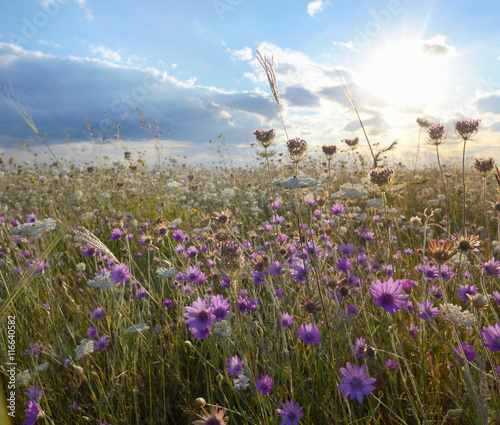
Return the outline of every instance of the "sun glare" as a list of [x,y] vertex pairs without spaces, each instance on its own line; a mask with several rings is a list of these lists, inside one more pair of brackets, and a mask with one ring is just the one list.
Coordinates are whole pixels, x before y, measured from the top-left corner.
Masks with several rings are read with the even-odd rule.
[[422,49],[422,41],[415,40],[410,42],[409,41],[388,43],[385,47],[372,50],[365,59],[359,69],[360,84],[388,102],[397,106],[420,106],[436,104],[445,96],[444,89],[446,85],[448,63],[444,55],[426,54]]

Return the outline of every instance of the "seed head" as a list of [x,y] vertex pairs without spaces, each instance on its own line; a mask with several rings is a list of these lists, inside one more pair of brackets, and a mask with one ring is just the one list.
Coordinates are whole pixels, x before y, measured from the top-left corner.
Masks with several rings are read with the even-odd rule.
[[464,140],[468,140],[477,133],[480,125],[481,119],[476,119],[474,120],[462,120],[454,122],[455,130],[456,134]]
[[236,242],[231,240],[229,241],[225,241],[218,244],[219,254],[220,259],[222,268],[226,271],[236,271],[242,268],[244,264],[244,259],[242,253],[241,246]]
[[269,147],[274,143],[275,133],[274,129],[265,130],[261,129],[256,129],[258,130],[255,130],[253,134],[254,134],[257,140],[263,148],[267,148]]
[[495,165],[495,162],[493,158],[487,157],[479,157],[481,158],[476,158],[474,159],[473,168],[476,172],[485,177],[492,171]]
[[331,160],[336,153],[337,151],[337,146],[335,145],[323,145],[322,148],[322,150],[328,160]]
[[431,145],[436,146],[445,143],[446,139],[446,134],[445,127],[441,124],[433,124],[429,126],[427,131],[428,135],[427,143]]
[[432,124],[429,121],[423,118],[417,118],[416,123],[421,127],[428,127]]
[[376,186],[378,186],[380,190],[384,190],[392,181],[394,173],[394,170],[390,167],[384,167],[380,168],[376,168],[369,171],[369,178],[372,183]]
[[307,142],[303,139],[299,138],[289,139],[287,143],[288,154],[290,159],[293,163],[297,163],[301,161],[306,156],[307,152],[308,146]]
[[349,147],[353,149],[358,145],[359,141],[359,137],[354,137],[356,138],[347,138],[342,141],[347,144]]

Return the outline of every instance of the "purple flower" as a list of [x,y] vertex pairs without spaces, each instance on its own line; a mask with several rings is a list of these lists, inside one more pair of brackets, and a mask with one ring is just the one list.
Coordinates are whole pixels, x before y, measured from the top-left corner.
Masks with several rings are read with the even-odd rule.
[[464,359],[462,356],[462,349],[464,354],[467,361],[472,362],[474,359],[477,353],[474,351],[473,346],[466,342],[462,342],[460,345],[461,345],[461,349],[460,350],[460,346],[454,346],[455,350],[454,354],[461,360],[463,361]]
[[292,326],[294,322],[294,318],[286,312],[281,315],[281,324],[283,328],[287,327],[287,328]]
[[211,309],[206,307],[206,301],[198,297],[197,301],[193,302],[192,306],[186,306],[184,316],[187,318],[185,322],[189,327],[191,331],[193,327],[199,330],[210,327],[212,324],[214,317]]
[[102,335],[94,344],[94,351],[101,350],[103,350],[107,348],[110,342],[110,340],[106,335]]
[[271,202],[269,206],[270,208],[270,209],[274,210],[278,210],[282,207],[281,206],[280,202],[276,201],[272,201],[274,202]]
[[300,420],[304,414],[301,412],[303,408],[298,404],[297,405],[292,398],[289,403],[282,402],[282,409],[276,409],[279,415],[283,420],[279,425],[297,425]]
[[87,336],[90,338],[96,338],[99,332],[97,327],[93,326],[91,326],[87,331]]
[[99,319],[104,317],[106,313],[104,309],[102,307],[98,307],[93,310],[93,313],[91,313],[91,317],[95,319]]
[[350,256],[354,251],[354,247],[349,243],[345,244],[340,244],[340,246],[338,248],[338,252],[343,256]]
[[356,315],[358,312],[358,310],[356,306],[352,304],[349,304],[347,308],[347,312],[352,315]]
[[75,401],[73,401],[69,406],[69,410],[71,411],[75,411],[80,410],[80,408],[79,404]]
[[29,223],[33,223],[37,221],[37,218],[35,214],[33,213],[32,213],[27,217],[26,222]]
[[25,411],[27,419],[24,421],[22,425],[31,425],[35,423],[39,417],[41,412],[38,403],[31,401],[30,400],[27,404],[27,408]]
[[30,351],[34,357],[38,356],[41,352],[41,347],[42,349],[41,343],[37,342],[33,344],[30,343],[29,346],[30,348],[25,350],[25,355],[30,355]]
[[28,391],[24,393],[29,399],[29,401],[32,401],[38,403],[38,402],[41,398],[43,396],[43,392],[42,392],[37,384],[35,387],[31,387]]
[[299,339],[308,344],[315,346],[319,344],[321,338],[320,333],[317,327],[312,323],[308,323],[310,324],[303,325],[295,332],[299,335]]
[[494,300],[497,305],[500,305],[500,293],[497,291],[493,291],[492,296],[493,302]]
[[305,282],[309,271],[309,267],[301,260],[297,260],[297,261],[293,266],[293,267],[290,271],[290,273],[295,281],[301,283]]
[[275,294],[277,298],[281,298],[283,295],[283,290],[280,288],[275,290]]
[[393,370],[394,371],[398,369],[399,368],[399,364],[392,359],[389,359],[385,361],[385,365],[389,370]]
[[344,258],[339,258],[339,260],[337,262],[337,266],[340,272],[346,272],[350,270],[352,266],[352,264],[349,258],[348,258],[342,257]]
[[274,382],[270,377],[269,375],[265,375],[261,374],[261,379],[256,379],[255,381],[257,389],[258,392],[262,392],[264,396],[270,393]]
[[171,307],[173,305],[173,301],[169,299],[165,299],[162,303],[163,306],[167,308]]
[[420,328],[412,323],[410,323],[410,324],[407,328],[408,332],[409,332],[411,337],[415,338],[418,331],[419,332],[420,332]]
[[371,350],[372,345],[370,345],[366,344],[366,342],[365,338],[358,338],[357,337],[356,342],[353,346],[353,350],[355,355],[358,359],[361,358],[369,358],[370,356],[371,355],[367,353],[371,353],[374,352],[372,348]]
[[497,323],[493,326],[488,326],[490,327],[483,326],[483,331],[481,334],[485,342],[484,346],[488,348],[493,352],[500,351],[500,323]]
[[370,231],[367,229],[365,229],[362,235],[362,238],[366,240],[368,242],[373,242],[375,236],[374,232]]
[[395,315],[397,310],[401,310],[401,307],[404,303],[404,299],[408,298],[409,295],[405,294],[401,294],[403,288],[397,280],[395,283],[391,277],[385,282],[378,281],[373,282],[369,291],[375,301],[374,305],[383,307],[385,311]]
[[477,293],[477,289],[478,289],[475,285],[471,284],[467,284],[465,285],[459,285],[458,290],[459,297],[465,304],[469,302],[470,300],[468,296],[466,295],[474,295]]
[[115,265],[112,270],[109,277],[111,281],[117,284],[123,283],[129,279],[131,274],[128,268],[125,264],[121,263]]
[[483,263],[479,266],[484,269],[486,273],[490,276],[499,276],[500,274],[500,261],[495,261],[494,257],[492,257],[488,263]]
[[340,372],[345,376],[340,378],[342,383],[336,388],[342,391],[342,396],[349,396],[352,401],[355,397],[361,404],[363,400],[363,396],[368,394],[376,388],[372,385],[377,379],[368,377],[366,373],[366,364],[364,364],[360,367],[356,365],[352,366],[348,361],[346,368],[340,368]]
[[44,261],[37,262],[39,261],[37,260],[27,260],[26,262],[26,266],[28,273],[34,276],[37,275],[42,274],[45,270],[49,268],[49,265]]
[[147,297],[149,295],[145,288],[141,287],[140,288],[139,287],[135,293],[135,297],[139,299],[141,299]]
[[201,272],[199,268],[196,266],[189,266],[184,273],[181,274],[183,280],[189,283],[193,282],[197,284],[203,284],[207,279],[205,273]]
[[417,316],[424,320],[428,320],[433,321],[434,317],[438,317],[441,316],[441,312],[435,307],[433,307],[433,301],[431,300],[426,300],[420,304],[419,303],[420,313],[417,313]]
[[214,318],[216,322],[226,319],[229,312],[230,306],[229,299],[222,297],[224,296],[220,294],[212,296],[210,304]]
[[186,235],[182,232],[183,231],[179,229],[175,231],[171,234],[172,239],[173,239],[178,242],[182,242],[186,237]]
[[283,269],[283,265],[278,261],[272,261],[268,268],[268,272],[270,275],[277,276],[281,276],[282,271]]
[[331,210],[331,214],[335,216],[342,215],[346,213],[346,211],[344,205],[340,203],[336,203],[332,205]]
[[197,256],[199,252],[197,248],[194,246],[189,246],[184,253],[184,257],[188,259],[193,259]]
[[230,376],[234,375],[238,376],[242,370],[243,368],[243,360],[239,359],[239,358],[236,354],[235,356],[229,357],[228,362],[226,362],[227,370],[228,375]]
[[122,231],[120,229],[116,228],[111,231],[110,236],[111,240],[116,240],[120,239],[123,235]]

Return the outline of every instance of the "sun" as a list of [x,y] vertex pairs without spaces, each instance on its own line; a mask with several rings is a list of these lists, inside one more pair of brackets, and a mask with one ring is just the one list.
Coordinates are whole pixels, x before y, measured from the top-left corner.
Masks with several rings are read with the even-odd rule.
[[449,63],[445,55],[431,54],[423,49],[423,42],[418,40],[398,41],[388,42],[379,48],[373,48],[363,59],[359,69],[360,85],[393,105],[402,107],[431,105],[440,102],[446,95],[444,89],[448,85]]

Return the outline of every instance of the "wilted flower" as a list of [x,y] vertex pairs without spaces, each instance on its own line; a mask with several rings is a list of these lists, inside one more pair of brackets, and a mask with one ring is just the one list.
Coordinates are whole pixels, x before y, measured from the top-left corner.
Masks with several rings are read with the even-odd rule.
[[198,415],[200,419],[193,421],[191,425],[226,425],[229,419],[226,415],[226,410],[224,409],[218,410],[218,405],[210,407],[212,408],[210,413],[202,407],[203,415]]
[[452,241],[446,241],[442,242],[438,239],[429,241],[428,252],[429,256],[434,260],[436,264],[441,265],[445,264],[449,260],[454,256],[458,248]]
[[427,120],[419,117],[416,121],[419,126],[422,127],[428,127],[432,124]]

